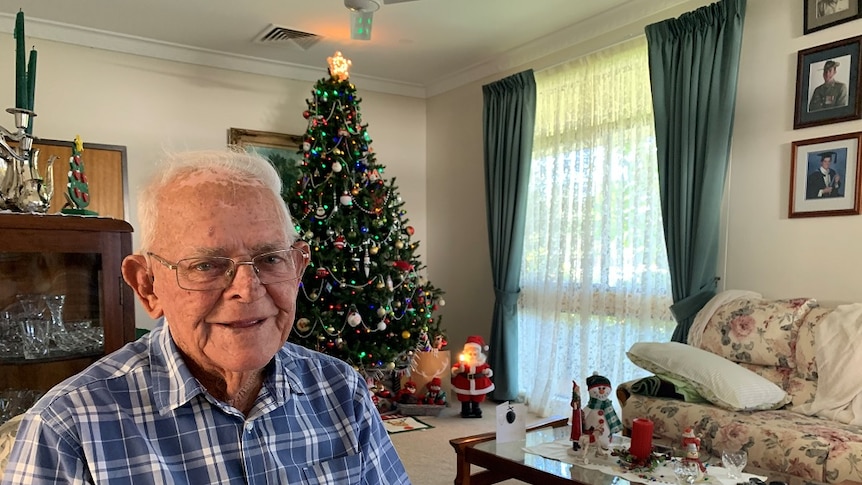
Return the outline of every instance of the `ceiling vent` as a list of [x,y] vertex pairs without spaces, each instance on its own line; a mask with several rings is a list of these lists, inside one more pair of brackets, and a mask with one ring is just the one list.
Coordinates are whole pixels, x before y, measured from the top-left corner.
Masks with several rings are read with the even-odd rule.
[[316,34],[295,30],[275,25],[271,25],[266,29],[255,39],[254,43],[267,44],[294,44],[306,50],[323,38]]

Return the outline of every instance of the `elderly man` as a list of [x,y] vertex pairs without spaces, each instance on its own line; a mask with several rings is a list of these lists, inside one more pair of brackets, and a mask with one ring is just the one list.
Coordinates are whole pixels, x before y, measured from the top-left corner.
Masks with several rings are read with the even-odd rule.
[[229,484],[345,483],[404,484],[410,481],[373,405],[364,379],[344,362],[286,342],[293,324],[299,280],[308,262],[308,245],[298,239],[287,209],[280,196],[281,183],[269,162],[237,150],[181,153],[168,158],[138,199],[142,251],[123,260],[123,275],[150,316],[165,320],[146,336],[126,346],[52,389],[24,416],[2,484],[94,483],[105,484]]

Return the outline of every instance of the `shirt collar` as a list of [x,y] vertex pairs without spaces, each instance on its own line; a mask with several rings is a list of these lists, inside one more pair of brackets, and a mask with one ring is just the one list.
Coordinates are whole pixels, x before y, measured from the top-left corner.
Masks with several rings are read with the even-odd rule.
[[[215,401],[192,374],[186,365],[171,336],[167,321],[163,320],[150,333],[149,349],[154,403],[160,414],[164,415],[184,405],[197,396],[201,395]],[[267,394],[263,405],[267,408],[275,408],[287,402],[291,393],[304,394],[299,378],[292,364],[293,360],[288,349],[291,344],[280,349],[268,365],[263,387]]]

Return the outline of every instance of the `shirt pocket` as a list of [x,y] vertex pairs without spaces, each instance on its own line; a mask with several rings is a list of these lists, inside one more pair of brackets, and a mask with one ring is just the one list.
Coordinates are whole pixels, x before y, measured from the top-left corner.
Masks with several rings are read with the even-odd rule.
[[305,482],[310,485],[357,485],[361,483],[362,471],[362,454],[354,454],[325,461],[308,466],[302,470]]

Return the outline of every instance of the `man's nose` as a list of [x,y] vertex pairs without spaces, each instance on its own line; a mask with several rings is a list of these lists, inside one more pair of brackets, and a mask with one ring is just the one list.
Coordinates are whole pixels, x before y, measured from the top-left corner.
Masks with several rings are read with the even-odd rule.
[[[247,262],[235,262],[236,266],[233,272],[233,274],[229,283],[229,287],[238,282],[241,283],[254,283],[261,284],[258,275],[258,271],[253,262],[249,261]],[[240,276],[240,270],[242,266],[248,266],[248,271],[245,272],[245,276]]]

